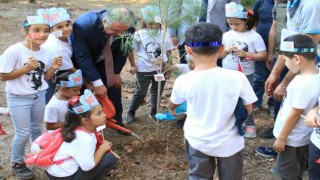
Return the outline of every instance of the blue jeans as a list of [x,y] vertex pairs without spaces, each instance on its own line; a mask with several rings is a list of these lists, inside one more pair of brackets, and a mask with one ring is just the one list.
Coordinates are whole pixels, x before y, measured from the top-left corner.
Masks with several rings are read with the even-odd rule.
[[[153,75],[158,73],[154,71],[155,72],[138,72],[136,73],[137,81],[135,91],[131,101],[130,100],[129,107],[129,111],[133,112],[137,110],[140,105],[144,102],[144,98],[145,98],[150,84],[151,82],[151,87],[150,91],[151,95],[151,110],[155,110],[157,106],[157,100],[158,86],[158,82],[156,82]],[[162,81],[161,84],[161,90],[160,94],[162,94],[165,83],[165,81]]]
[[253,88],[258,99],[254,104],[255,107],[261,107],[263,103],[263,96],[265,92],[264,86],[265,84],[265,82],[270,74],[270,71],[266,66],[264,62],[265,61],[259,61],[255,62],[255,71],[253,81]]
[[28,140],[31,140],[32,142],[42,134],[42,124],[44,116],[45,105],[45,97],[46,91],[42,91],[33,95],[24,95],[24,96],[7,93],[7,97],[8,107],[10,114],[11,119],[13,123],[15,132],[12,144],[12,154],[11,161],[15,163],[23,162],[24,158],[25,146]]

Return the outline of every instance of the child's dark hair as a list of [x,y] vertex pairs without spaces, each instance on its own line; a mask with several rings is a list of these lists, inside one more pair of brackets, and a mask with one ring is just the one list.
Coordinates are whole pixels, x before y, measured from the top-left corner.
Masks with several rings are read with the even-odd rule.
[[61,81],[68,81],[68,77],[73,73],[71,70],[59,70],[57,71],[56,71],[52,79],[52,81],[55,85],[56,83],[56,90],[55,90],[56,92],[59,88],[58,83],[59,85]]
[[73,105],[69,103],[68,108],[68,112],[66,113],[64,125],[63,125],[61,133],[62,133],[62,136],[65,142],[70,142],[76,138],[76,136],[75,129],[80,126],[81,126],[81,119],[84,118],[89,118],[91,113],[91,111],[88,111],[81,114],[77,114],[71,109],[78,106],[79,106],[83,105],[78,101]]
[[313,40],[309,36],[300,34],[296,34],[288,37],[283,41],[292,41],[294,42],[294,46],[295,50],[296,48],[300,51],[303,51],[303,49],[308,49],[308,50],[313,48],[315,50],[312,52],[292,52],[280,51],[280,54],[286,56],[291,59],[292,57],[293,59],[294,55],[300,55],[304,57],[305,59],[313,61],[316,57],[316,46]]
[[[199,23],[195,25],[194,25],[186,30],[185,35],[185,40],[186,44],[191,43],[204,43],[217,42],[221,43],[222,41],[222,32],[220,28],[218,26],[211,23]],[[191,47],[192,51],[198,54],[205,55],[211,55],[217,53],[221,46],[201,46],[197,47]]]
[[[243,21],[246,21],[246,28],[248,31],[252,29],[254,27],[255,23],[255,18],[253,12],[250,10],[248,10],[244,9],[243,12],[248,12],[248,18],[246,19],[241,18],[237,18],[235,19],[239,19]],[[229,24],[227,23],[229,22],[226,22],[226,26],[229,28],[230,28]],[[227,17],[228,20],[230,17]]]

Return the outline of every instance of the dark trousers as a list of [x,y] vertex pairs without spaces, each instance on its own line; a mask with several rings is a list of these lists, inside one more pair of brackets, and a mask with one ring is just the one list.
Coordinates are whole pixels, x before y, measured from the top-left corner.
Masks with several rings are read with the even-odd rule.
[[[153,71],[155,72],[137,72],[136,75],[137,79],[135,91],[131,101],[130,100],[129,107],[129,111],[133,112],[137,110],[139,106],[143,103],[145,98],[148,91],[149,85],[151,84],[150,92],[151,94],[151,102],[150,100],[151,106],[151,110],[156,110],[157,104],[158,84],[158,83],[154,78],[154,74],[157,74],[157,72]],[[165,83],[165,81],[162,81],[161,84],[161,90],[160,94],[162,94]]]
[[48,85],[48,87],[47,92],[45,97],[46,101],[46,104],[48,104],[48,103],[52,97],[55,93],[55,91],[56,85],[52,82],[51,78],[50,80],[46,81]]
[[114,119],[117,121],[117,124],[123,126],[122,119],[123,108],[122,105],[122,95],[121,90],[123,89],[119,88],[109,87],[107,89],[107,94],[109,98],[112,102],[115,108],[116,112]]
[[117,160],[115,156],[110,153],[106,153],[101,160],[98,165],[91,170],[86,172],[84,171],[79,167],[79,168],[72,176],[64,177],[59,177],[51,176],[51,175],[47,173],[48,176],[50,180],[103,180],[108,173],[115,167]]
[[180,60],[180,64],[187,64],[186,57],[186,53],[184,45],[185,47],[185,43],[183,43],[183,44],[178,46],[179,56]]
[[309,180],[320,180],[320,164],[316,162],[320,157],[320,149],[318,149],[311,141],[309,145],[308,162],[308,166]]
[[213,178],[216,166],[217,166],[219,177],[220,180],[242,180],[243,162],[243,150],[242,150],[231,156],[227,157],[215,157],[207,155],[191,147],[186,139],[186,152],[189,164],[189,180],[212,180]]
[[[265,92],[264,88],[265,82],[270,74],[270,71],[266,66],[264,61],[259,61],[255,62],[255,70],[253,80],[253,88],[258,99],[254,104],[255,107],[261,107],[263,103],[263,96]],[[273,102],[269,102],[273,100],[274,99],[270,98],[269,97],[268,104]]]

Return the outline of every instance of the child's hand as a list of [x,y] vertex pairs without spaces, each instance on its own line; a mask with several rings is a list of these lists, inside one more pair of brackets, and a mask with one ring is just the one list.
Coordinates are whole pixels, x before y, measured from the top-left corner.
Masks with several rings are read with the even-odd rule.
[[273,149],[277,152],[283,152],[285,149],[286,144],[286,140],[282,139],[276,139],[275,144],[274,142]]
[[239,57],[246,57],[247,53],[246,55],[246,52],[240,49],[236,48],[235,50],[235,54]]
[[317,109],[313,109],[309,111],[306,116],[305,121],[304,121],[306,126],[311,127],[320,127],[320,117],[317,113]]
[[54,58],[51,66],[53,67],[51,68],[57,69],[62,66],[62,57],[60,56],[55,58]]
[[39,63],[34,57],[30,57],[28,60],[28,62],[26,64],[26,68],[30,71],[36,69],[38,66],[39,68]]
[[111,150],[112,144],[112,143],[108,141],[104,141],[103,144],[100,145],[99,148],[100,149],[104,152],[106,152],[110,150]]
[[234,46],[228,46],[230,47],[226,47],[225,50],[226,51],[229,53],[231,53],[231,52],[236,50],[236,47]]
[[135,66],[131,66],[130,71],[131,74],[135,74],[137,71],[137,67]]

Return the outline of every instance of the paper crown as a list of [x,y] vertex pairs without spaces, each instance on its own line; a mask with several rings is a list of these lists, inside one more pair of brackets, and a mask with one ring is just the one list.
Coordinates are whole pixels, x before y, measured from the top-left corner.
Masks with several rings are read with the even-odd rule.
[[280,51],[289,52],[296,52],[303,53],[312,52],[316,52],[316,48],[295,48],[294,46],[294,42],[292,41],[283,41],[287,38],[291,36],[297,34],[294,32],[284,28],[281,32],[281,36]]
[[57,84],[55,85],[58,87],[73,87],[82,86],[83,83],[81,70],[78,70],[72,74],[71,73],[68,77],[68,81],[61,81]]
[[96,107],[100,105],[100,104],[96,98],[91,91],[91,90],[86,89],[84,92],[84,94],[79,97],[80,96],[75,96],[70,99],[69,102],[70,104],[75,103],[79,101],[81,104],[82,105],[72,108],[73,112],[77,114],[81,114],[91,110]]
[[41,16],[37,15],[39,16],[28,16],[27,18],[27,22],[26,26],[32,25],[35,24],[45,24],[49,25],[50,23],[49,21],[45,19]]
[[151,22],[156,22],[160,23],[161,22],[160,11],[159,7],[153,6],[147,6],[141,9],[142,16],[144,21],[148,23]]
[[244,10],[244,9],[242,5],[237,5],[237,4],[233,2],[229,2],[231,3],[225,5],[226,17],[232,18],[236,18],[247,19],[248,15],[248,12],[242,10]]
[[45,19],[49,20],[50,24],[50,28],[51,27],[59,23],[66,21],[70,21],[70,14],[63,8],[52,8],[48,9],[39,9],[37,10],[37,14],[44,17],[44,19]]

